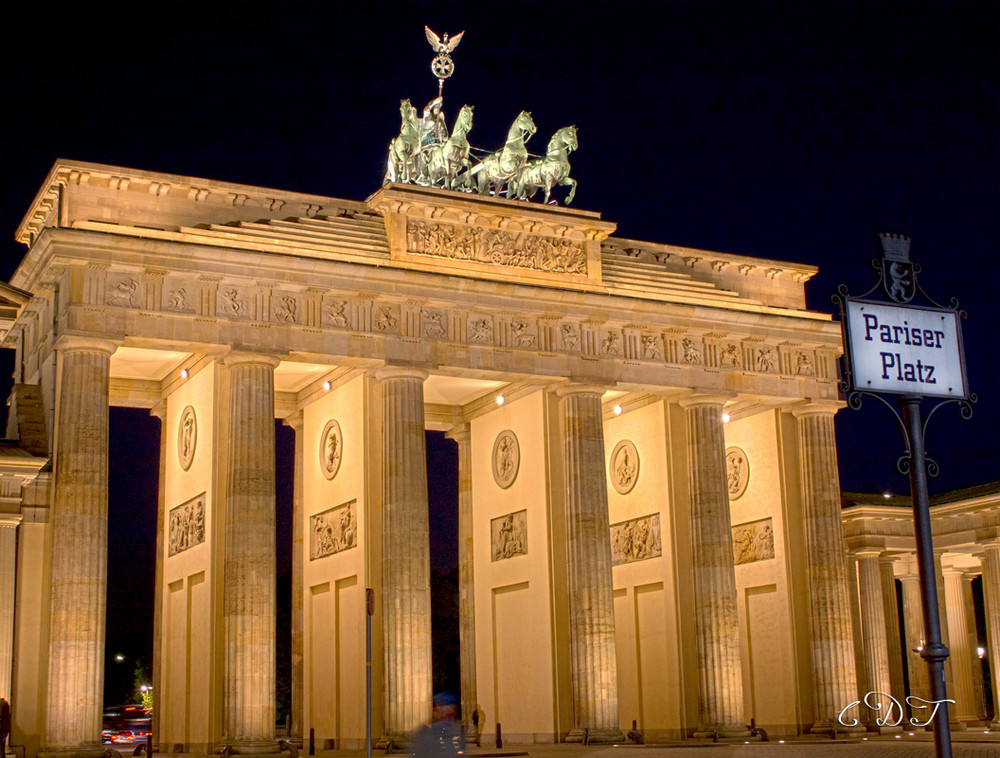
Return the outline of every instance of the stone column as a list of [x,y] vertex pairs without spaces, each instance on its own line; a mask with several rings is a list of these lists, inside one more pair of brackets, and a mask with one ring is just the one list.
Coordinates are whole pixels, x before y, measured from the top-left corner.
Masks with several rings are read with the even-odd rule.
[[280,362],[276,357],[236,351],[223,358],[229,372],[228,467],[226,485],[225,542],[223,582],[224,662],[223,740],[237,753],[278,752],[275,740],[275,706],[276,606],[274,408],[273,370]]
[[729,497],[725,468],[725,449],[722,410],[727,398],[695,394],[681,401],[686,417],[692,540],[693,581],[698,655],[700,720],[695,736],[710,736],[716,732],[723,737],[742,737],[748,734],[744,721],[743,684]]
[[[944,662],[945,685],[948,698],[956,700],[956,687],[954,675],[954,654],[951,649],[950,636],[950,625],[948,616],[947,601],[944,578],[943,557],[946,550],[935,548],[933,552],[934,558],[935,575],[939,612],[939,619],[941,634],[941,641],[949,650],[949,656]],[[948,716],[952,731],[965,729],[965,725],[957,719],[957,711],[959,703],[948,704]]]
[[995,538],[979,545],[984,550],[981,556],[985,607],[989,669],[992,676],[993,707],[994,717],[991,723],[994,728],[1000,728],[1000,539]]
[[46,722],[42,753],[85,756],[102,754],[101,733],[107,576],[108,414],[110,357],[116,348],[113,342],[77,337],[62,337],[56,346],[59,360],[59,391],[57,397],[54,461],[55,475],[52,514],[52,553]]
[[386,738],[405,739],[431,716],[432,688],[431,623],[429,564],[429,522],[427,492],[425,427],[423,399],[423,382],[427,375],[424,371],[386,366],[375,373],[382,386],[382,405],[383,581],[384,729]]
[[955,687],[948,695],[957,701],[952,707],[955,711],[955,718],[965,721],[978,720],[982,705],[981,694],[975,689],[975,675],[973,669],[973,660],[978,667],[978,660],[975,656],[975,648],[970,648],[968,619],[964,603],[965,597],[963,589],[964,575],[963,569],[955,567],[945,567],[944,572],[944,579],[946,602],[948,606],[949,648]]
[[[798,422],[802,499],[806,537],[806,554],[809,595],[812,669],[814,688],[814,721],[809,731],[823,733],[832,730],[842,709],[856,699],[857,683],[854,665],[854,656],[840,497],[834,424],[835,403],[811,403],[792,411]],[[845,714],[845,721],[861,716],[855,708]]]
[[882,553],[879,562],[886,634],[890,685],[892,694],[901,704],[904,700],[905,692],[903,669],[903,656],[902,651],[895,575],[893,565],[896,558],[886,553]]
[[291,666],[291,740],[301,740],[303,736],[303,702],[304,696],[303,681],[303,568],[304,511],[303,478],[304,467],[303,412],[299,411],[283,422],[295,432],[291,560]]
[[165,533],[164,526],[166,503],[165,497],[167,448],[166,402],[162,400],[150,410],[150,414],[158,419],[160,423],[159,477],[158,484],[154,574],[153,634],[152,668],[153,708],[151,716],[151,728],[153,743],[157,747],[160,741],[163,709],[161,706],[163,674],[162,656],[163,596],[164,545]]
[[474,596],[474,549],[471,438],[469,423],[452,428],[446,435],[458,443],[458,520],[459,600],[460,668],[462,721],[468,731],[472,729],[472,713],[477,706],[476,669],[475,609]]
[[11,701],[12,666],[13,662],[14,613],[16,573],[16,530],[22,519],[19,514],[0,514],[0,697]]
[[574,700],[574,725],[566,741],[581,741],[587,729],[590,741],[616,741],[623,738],[618,724],[617,667],[610,539],[601,399],[603,388],[584,385],[570,385],[559,390],[562,406],[563,455],[567,536],[569,619],[572,685]]
[[906,640],[907,669],[909,677],[910,695],[926,700],[930,698],[929,674],[927,664],[919,655],[925,641],[922,609],[922,602],[919,577],[916,573],[902,575],[901,580],[903,592],[904,628]]
[[863,710],[869,731],[899,731],[901,727],[880,726],[876,719],[885,719],[892,707],[892,702],[886,695],[891,694],[885,622],[885,612],[882,594],[882,582],[879,560],[881,547],[858,550],[860,602],[864,644],[866,680],[863,693],[867,708]]
[[968,569],[963,572],[962,581],[963,600],[962,605],[966,617],[967,639],[969,648],[972,679],[972,689],[974,700],[972,706],[973,720],[988,723],[983,676],[983,669],[978,652],[979,642],[978,638],[974,595],[972,585],[973,580],[980,575],[980,569]]

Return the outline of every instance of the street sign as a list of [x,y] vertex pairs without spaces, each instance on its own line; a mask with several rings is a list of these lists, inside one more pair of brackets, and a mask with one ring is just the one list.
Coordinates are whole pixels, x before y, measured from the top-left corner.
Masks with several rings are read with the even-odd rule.
[[846,302],[846,337],[853,389],[861,391],[959,399],[968,398],[962,342],[958,314],[955,310],[925,308],[848,298]]

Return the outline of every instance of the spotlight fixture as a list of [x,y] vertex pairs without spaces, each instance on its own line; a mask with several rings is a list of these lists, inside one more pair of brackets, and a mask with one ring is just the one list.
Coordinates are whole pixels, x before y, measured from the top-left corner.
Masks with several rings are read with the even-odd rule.
[[330,390],[332,386],[330,382],[326,381],[325,383],[324,381],[323,387],[325,391],[329,391]]
[[731,415],[727,413],[723,413],[722,415],[722,419],[724,423],[729,423],[731,419]]
[[615,405],[613,409],[615,415],[621,415],[622,411],[622,407],[619,405]]
[[502,406],[503,405],[505,400],[503,395],[498,395],[496,398],[496,402],[498,406]]
[[181,376],[183,379],[187,379],[189,375],[189,373],[188,369],[184,368],[181,372]]

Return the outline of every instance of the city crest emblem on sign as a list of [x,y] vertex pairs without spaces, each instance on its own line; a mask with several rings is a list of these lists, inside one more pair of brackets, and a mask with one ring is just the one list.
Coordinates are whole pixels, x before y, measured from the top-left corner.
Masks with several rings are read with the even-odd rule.
[[443,83],[456,70],[451,55],[463,37],[464,31],[450,38],[446,32],[442,38],[425,26],[425,35],[436,55],[431,64],[431,72],[439,79],[438,95],[426,105],[418,118],[416,109],[407,98],[400,102],[400,133],[390,142],[384,184],[397,182],[530,201],[541,189],[544,193],[543,203],[555,203],[552,190],[558,186],[570,187],[563,203],[570,204],[575,195],[577,181],[570,177],[569,154],[578,148],[576,126],[568,126],[557,130],[550,139],[544,156],[531,154],[525,145],[537,130],[530,112],[521,110],[509,127],[504,145],[493,152],[470,146],[468,135],[473,125],[473,106],[463,104],[449,132],[443,108]]

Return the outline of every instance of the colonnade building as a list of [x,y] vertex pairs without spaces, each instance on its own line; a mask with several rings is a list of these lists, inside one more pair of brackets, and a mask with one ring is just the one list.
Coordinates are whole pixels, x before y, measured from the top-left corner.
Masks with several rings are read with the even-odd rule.
[[488,740],[496,722],[514,743],[620,738],[634,719],[648,741],[694,735],[743,736],[751,719],[775,734],[829,731],[859,692],[855,629],[834,442],[840,328],[828,315],[807,310],[803,288],[814,267],[620,238],[598,213],[391,183],[360,202],[63,160],[51,170],[16,234],[28,251],[3,294],[3,345],[16,353],[0,517],[0,691],[14,702],[14,741],[27,755],[100,753],[107,546],[108,407],[146,408],[161,420],[154,627],[154,736],[162,752],[275,751],[275,570],[274,419],[295,429],[292,592],[293,733],[315,733],[320,746],[364,746],[366,587],[374,590],[373,734],[401,738],[430,717],[432,690],[425,430],[446,431],[458,444],[461,701],[466,716],[479,705]]

